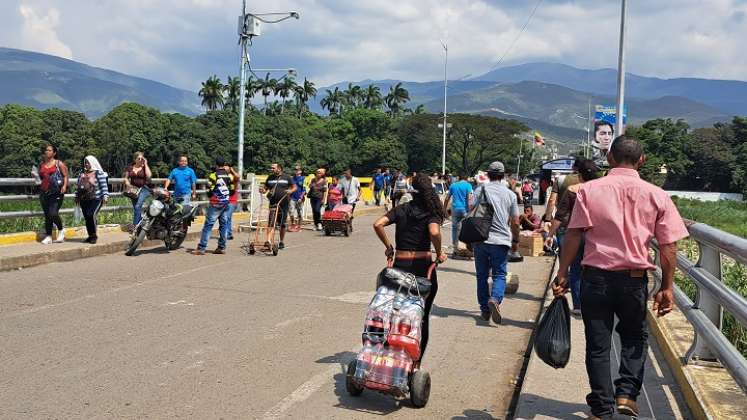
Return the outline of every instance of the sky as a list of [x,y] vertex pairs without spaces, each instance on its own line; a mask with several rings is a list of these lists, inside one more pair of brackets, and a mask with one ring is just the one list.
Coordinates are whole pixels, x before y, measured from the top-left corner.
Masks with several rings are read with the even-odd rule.
[[[301,78],[307,77],[321,87],[343,81],[394,79],[413,81],[443,80],[444,52],[440,41],[446,40],[449,48],[449,80],[480,75],[494,68],[503,55],[501,66],[541,61],[558,62],[582,68],[616,68],[621,0],[542,0],[523,34],[521,30],[539,0],[248,0],[247,11],[254,13],[298,11],[301,18],[264,26],[262,36],[254,38],[250,52],[253,68],[296,68]],[[196,91],[203,80],[216,73],[221,79],[238,74],[239,56],[237,18],[241,10],[241,0],[0,0],[0,46],[43,52]],[[627,27],[627,72],[658,77],[695,77],[747,80],[747,55],[742,44],[747,37],[747,0],[657,0],[628,2]]]

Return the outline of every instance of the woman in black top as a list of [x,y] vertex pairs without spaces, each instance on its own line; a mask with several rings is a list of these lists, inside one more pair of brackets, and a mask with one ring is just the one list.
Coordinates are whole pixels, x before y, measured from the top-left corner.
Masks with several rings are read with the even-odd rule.
[[[413,177],[412,186],[415,191],[411,191],[413,199],[392,209],[374,223],[374,229],[378,237],[386,247],[385,254],[388,259],[394,258],[394,267],[421,277],[426,277],[428,269],[432,263],[431,243],[434,248],[439,262],[444,262],[447,258],[441,247],[441,226],[446,217],[446,213],[429,177],[423,174]],[[421,360],[428,342],[429,322],[429,314],[438,289],[435,269],[430,278],[432,284],[431,291],[425,302],[425,314],[422,327]],[[395,223],[395,246],[392,246],[384,227]]]

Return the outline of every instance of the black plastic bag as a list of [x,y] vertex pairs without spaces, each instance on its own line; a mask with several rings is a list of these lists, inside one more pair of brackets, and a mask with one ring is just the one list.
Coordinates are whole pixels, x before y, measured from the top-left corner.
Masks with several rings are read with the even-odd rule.
[[571,348],[570,325],[570,310],[566,298],[562,296],[554,299],[544,314],[537,328],[534,346],[537,355],[547,364],[556,369],[565,367],[569,360]]

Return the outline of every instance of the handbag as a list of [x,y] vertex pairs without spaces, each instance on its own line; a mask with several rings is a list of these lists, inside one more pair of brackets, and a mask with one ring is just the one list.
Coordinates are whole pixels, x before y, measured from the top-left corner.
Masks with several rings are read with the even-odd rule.
[[459,241],[468,244],[483,242],[488,239],[493,218],[494,210],[486,197],[485,186],[482,187],[480,199],[476,206],[468,213],[462,221],[461,228],[459,235]]
[[127,187],[126,187],[122,194],[122,195],[131,199],[136,200],[138,197],[140,192],[140,188],[131,185]]

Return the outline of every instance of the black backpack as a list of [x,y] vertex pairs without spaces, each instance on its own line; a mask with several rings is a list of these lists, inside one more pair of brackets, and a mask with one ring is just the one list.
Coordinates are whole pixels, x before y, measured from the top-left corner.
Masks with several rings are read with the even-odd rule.
[[483,185],[480,198],[478,203],[465,217],[462,222],[459,237],[459,241],[468,244],[483,242],[488,239],[493,218],[494,211],[491,204],[487,199],[485,189]]

